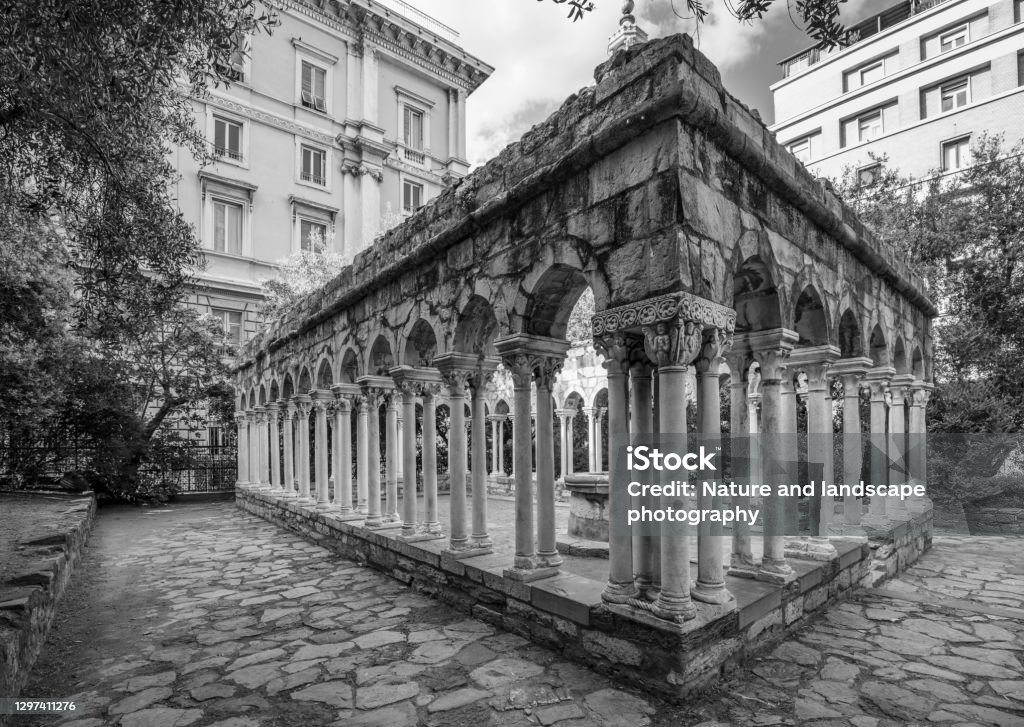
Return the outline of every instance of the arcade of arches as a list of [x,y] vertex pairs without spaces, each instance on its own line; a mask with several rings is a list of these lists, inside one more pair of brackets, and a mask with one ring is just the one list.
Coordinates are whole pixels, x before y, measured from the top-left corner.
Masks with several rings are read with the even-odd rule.
[[[508,553],[504,576],[530,584],[559,574],[555,508],[556,473],[572,467],[555,461],[554,390],[563,423],[581,398],[592,409],[596,392],[568,391],[559,379],[569,345],[564,333],[572,305],[586,286],[594,291],[593,341],[607,375],[606,418],[609,433],[720,431],[722,387],[727,387],[732,431],[797,432],[797,389],[806,389],[808,432],[832,432],[831,379],[842,381],[845,432],[859,433],[858,391],[870,387],[872,433],[925,432],[924,405],[930,391],[933,307],[910,269],[774,140],[761,122],[722,88],[717,70],[682,35],[623,50],[596,71],[596,85],[569,99],[559,111],[365,252],[332,283],[296,306],[248,345],[238,364],[239,485],[305,504],[370,531],[388,530],[407,542],[444,539],[446,555],[468,561],[487,553]],[[615,611],[682,625],[708,607],[724,614],[733,602],[728,581],[735,574],[783,584],[795,578],[792,557],[830,558],[828,538],[794,540],[737,528],[729,538],[703,525],[695,537],[622,537],[612,529],[602,601]],[[487,474],[502,467],[500,442],[511,429],[515,499],[514,544],[498,549],[488,529]],[[822,498],[819,535],[842,525],[881,525],[910,518],[907,504],[876,498],[865,513],[856,499],[836,507]],[[439,525],[436,409],[448,407],[448,532]],[[620,518],[631,503],[622,483],[612,483],[608,505],[611,519]],[[860,448],[845,449],[840,470],[857,477],[862,467]],[[399,493],[399,473],[422,472],[422,508],[411,485]],[[686,381],[696,376],[696,422],[687,421]],[[588,470],[615,470],[617,451],[610,447],[598,464],[592,456]],[[809,453],[832,472],[831,447]],[[512,391],[498,395],[499,366]],[[924,460],[917,460],[909,477],[923,479]]]

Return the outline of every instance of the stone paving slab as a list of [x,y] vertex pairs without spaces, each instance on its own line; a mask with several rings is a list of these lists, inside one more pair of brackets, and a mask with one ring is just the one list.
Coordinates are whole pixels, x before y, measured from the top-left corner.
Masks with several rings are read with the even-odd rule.
[[[1014,571],[1022,541],[1008,538],[935,540],[935,547],[902,577],[837,607],[796,636],[732,675],[715,692],[685,705],[671,705],[624,688],[547,650],[452,610],[390,579],[224,504],[100,514],[84,561],[25,696],[75,698],[81,706],[71,719],[23,718],[17,725],[254,727],[276,725],[475,727],[580,727],[806,725],[817,727],[897,727],[901,725],[1024,725],[1024,622],[985,609],[1017,608],[1024,597],[1024,575]],[[967,612],[889,594],[954,595],[978,607]]]

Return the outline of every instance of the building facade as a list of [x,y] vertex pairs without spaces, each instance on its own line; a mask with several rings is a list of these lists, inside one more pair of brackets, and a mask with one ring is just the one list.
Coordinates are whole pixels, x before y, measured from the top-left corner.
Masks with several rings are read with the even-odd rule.
[[888,157],[888,164],[906,176],[921,178],[938,171],[947,174],[970,164],[970,142],[983,132],[1004,134],[1008,145],[1024,136],[1024,0],[911,0],[899,3],[849,29],[849,45],[829,51],[804,50],[780,62],[786,77],[771,86],[775,115],[774,131],[779,141],[817,176],[840,179],[846,169],[856,170],[862,183],[869,184],[879,167],[874,157]]
[[376,235],[435,196],[447,183],[466,174],[466,98],[493,72],[493,68],[462,50],[456,31],[399,0],[349,0],[328,2],[275,0],[273,6],[281,23],[270,33],[246,40],[247,53],[238,53],[228,72],[234,82],[211,89],[207,97],[193,100],[197,121],[218,161],[201,169],[186,149],[176,151],[179,207],[197,230],[208,262],[196,288],[193,302],[219,316],[232,339],[246,341],[259,327],[260,280],[275,277],[277,262],[321,239],[328,249],[348,258],[371,244]]

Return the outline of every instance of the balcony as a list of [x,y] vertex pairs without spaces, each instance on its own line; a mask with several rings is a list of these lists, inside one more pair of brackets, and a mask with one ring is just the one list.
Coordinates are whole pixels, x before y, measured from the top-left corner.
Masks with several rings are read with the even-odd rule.
[[403,148],[403,158],[407,161],[419,165],[425,164],[426,158],[425,153],[423,152],[407,148]]
[[214,150],[214,155],[218,157],[226,158],[231,160],[241,162],[243,158],[241,152],[222,147],[216,147]]
[[318,176],[314,174],[306,172],[300,172],[300,179],[303,181],[322,186],[324,186],[326,182],[325,178],[322,176]]

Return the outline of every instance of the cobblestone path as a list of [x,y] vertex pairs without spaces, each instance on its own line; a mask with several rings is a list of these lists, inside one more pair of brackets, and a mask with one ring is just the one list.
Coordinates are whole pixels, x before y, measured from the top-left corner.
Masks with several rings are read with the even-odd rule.
[[[1024,572],[1019,539],[944,539],[907,575],[838,608],[700,700],[680,708],[619,688],[607,679],[415,593],[382,574],[343,559],[225,504],[102,512],[43,655],[23,696],[75,698],[81,707],[62,725],[139,727],[297,725],[480,727],[542,726],[611,727],[807,724],[816,726],[967,725],[1024,725]],[[22,718],[18,725],[54,724],[53,718]]]

